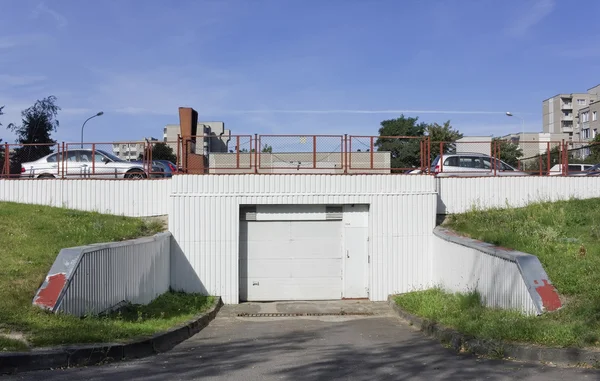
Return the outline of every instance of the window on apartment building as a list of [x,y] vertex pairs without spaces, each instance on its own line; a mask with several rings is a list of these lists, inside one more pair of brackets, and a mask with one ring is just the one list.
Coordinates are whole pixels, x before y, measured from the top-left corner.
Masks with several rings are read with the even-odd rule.
[[593,129],[592,134],[592,138],[595,139],[597,134],[597,129]]
[[577,99],[578,106],[579,105],[585,105],[586,103],[585,99]]
[[592,121],[596,121],[597,119],[597,113],[598,112],[594,111],[592,113]]
[[589,139],[590,137],[590,129],[588,128],[589,129],[584,129],[582,130],[582,134],[584,139]]

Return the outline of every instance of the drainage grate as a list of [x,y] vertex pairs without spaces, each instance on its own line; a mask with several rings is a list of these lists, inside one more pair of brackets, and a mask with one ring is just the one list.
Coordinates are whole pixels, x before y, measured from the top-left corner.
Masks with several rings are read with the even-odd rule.
[[322,316],[370,316],[374,313],[366,312],[348,312],[340,311],[342,312],[328,313],[241,313],[236,316],[241,317],[299,317]]

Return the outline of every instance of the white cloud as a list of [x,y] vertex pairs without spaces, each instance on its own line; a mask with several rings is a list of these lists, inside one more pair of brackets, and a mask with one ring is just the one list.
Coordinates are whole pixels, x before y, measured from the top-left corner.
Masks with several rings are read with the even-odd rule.
[[555,4],[555,0],[531,0],[517,10],[518,15],[514,17],[508,28],[508,33],[514,36],[522,36],[527,34],[531,29],[545,18],[554,10]]
[[44,14],[50,16],[56,23],[59,28],[63,28],[68,25],[68,21],[66,17],[60,13],[53,9],[48,7],[44,2],[38,4],[38,5],[34,10],[32,14],[33,18],[37,18]]

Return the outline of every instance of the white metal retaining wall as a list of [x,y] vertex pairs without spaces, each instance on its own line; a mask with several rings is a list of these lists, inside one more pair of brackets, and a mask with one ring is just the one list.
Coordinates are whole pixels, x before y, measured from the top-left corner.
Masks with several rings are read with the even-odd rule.
[[473,209],[487,209],[501,207],[522,207],[535,202],[566,200],[570,198],[586,199],[600,197],[600,177],[556,176],[539,177],[535,176],[517,176],[511,177],[450,178],[437,178],[438,203],[437,214],[453,214],[466,212]]
[[169,226],[175,247],[172,253],[172,285],[175,289],[191,292],[200,292],[222,296],[224,303],[233,304],[239,303],[239,205],[244,204],[369,204],[369,252],[372,258],[369,272],[370,300],[385,301],[390,294],[425,288],[432,286],[432,261],[431,238],[435,223],[436,196],[435,191],[435,178],[428,176],[363,175],[237,175],[203,176],[173,176],[169,218]]
[[459,236],[451,231],[438,227],[434,230],[433,245],[434,280],[437,285],[450,292],[462,292],[477,291],[481,294],[484,304],[489,307],[517,310],[527,314],[539,314],[559,308],[561,304],[557,294],[548,277],[537,257],[532,255],[501,248],[482,242]]
[[50,310],[80,316],[100,313],[125,301],[133,303],[146,304],[170,289],[171,233],[161,233],[154,236],[125,241],[62,249],[58,255],[47,277],[35,296],[33,304]]
[[30,204],[35,204],[66,208],[133,217],[138,217],[166,215],[168,208],[168,197],[170,190],[170,179],[148,180],[74,180],[50,179],[46,180],[0,180],[0,201],[6,201]]

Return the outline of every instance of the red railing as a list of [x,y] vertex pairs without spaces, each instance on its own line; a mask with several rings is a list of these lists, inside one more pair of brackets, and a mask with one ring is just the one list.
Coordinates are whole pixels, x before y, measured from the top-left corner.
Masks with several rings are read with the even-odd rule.
[[127,178],[161,178],[179,174],[228,174],[243,173],[266,174],[284,173],[291,174],[321,173],[332,174],[433,174],[439,176],[508,176],[512,175],[563,176],[580,174],[592,164],[600,163],[600,144],[586,143],[523,141],[479,141],[433,142],[427,137],[393,136],[315,135],[237,135],[231,136],[210,135],[206,136],[179,136],[174,142],[141,141],[135,142],[85,143],[63,143],[32,145],[4,144],[0,146],[0,178],[104,178],[108,179]]

